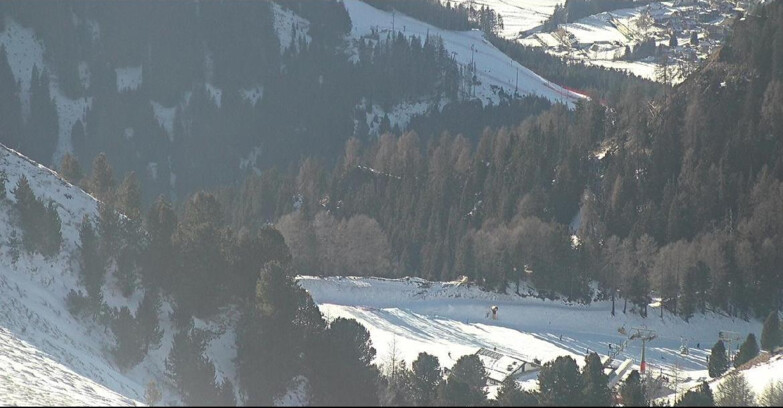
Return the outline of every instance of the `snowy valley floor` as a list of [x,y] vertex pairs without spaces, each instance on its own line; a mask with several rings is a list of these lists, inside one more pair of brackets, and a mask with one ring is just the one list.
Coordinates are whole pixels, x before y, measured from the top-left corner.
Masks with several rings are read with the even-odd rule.
[[[368,329],[377,352],[376,363],[382,364],[393,346],[406,362],[411,363],[422,350],[437,356],[444,367],[450,367],[462,355],[474,353],[482,347],[527,361],[539,360],[544,363],[561,355],[571,355],[581,365],[588,350],[598,352],[602,357],[610,353],[609,343],[616,347],[627,339],[634,327],[644,327],[655,331],[658,337],[648,343],[646,357],[648,368],[654,376],[668,376],[670,390],[662,390],[664,395],[674,391],[675,375],[679,393],[707,378],[706,359],[721,330],[735,331],[744,338],[751,331],[759,338],[762,322],[736,319],[712,313],[696,316],[688,322],[666,312],[662,320],[657,309],[650,309],[648,318],[642,318],[636,313],[622,314],[622,300],[618,300],[616,317],[611,316],[611,301],[604,301],[583,305],[519,296],[510,291],[507,295],[488,292],[456,282],[429,282],[416,278],[405,278],[397,280],[374,278],[299,276],[298,281],[311,295],[327,319],[343,317],[356,319]],[[641,356],[641,341],[630,341],[615,360],[633,359],[633,368],[638,368]],[[535,372],[519,378],[523,388],[536,388]],[[497,320],[488,319],[487,312],[493,304],[499,307]],[[687,344],[689,355],[680,354],[682,344]],[[622,326],[628,335],[617,332]]]

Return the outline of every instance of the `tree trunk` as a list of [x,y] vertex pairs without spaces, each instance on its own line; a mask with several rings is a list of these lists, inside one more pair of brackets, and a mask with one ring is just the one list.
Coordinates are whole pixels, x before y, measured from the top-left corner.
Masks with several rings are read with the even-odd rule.
[[624,304],[623,313],[626,314],[627,308],[627,298],[628,297],[624,298]]

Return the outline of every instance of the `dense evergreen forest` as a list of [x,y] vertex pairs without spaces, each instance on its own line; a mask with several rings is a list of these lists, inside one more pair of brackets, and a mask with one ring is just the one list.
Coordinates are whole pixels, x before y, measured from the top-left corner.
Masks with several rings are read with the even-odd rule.
[[[687,318],[697,310],[722,310],[735,316],[762,316],[779,307],[781,288],[778,268],[779,222],[775,204],[780,181],[779,126],[774,112],[780,109],[780,39],[780,6],[776,4],[740,22],[728,45],[698,74],[676,88],[649,99],[644,85],[625,86],[617,104],[604,107],[594,101],[581,104],[572,112],[558,105],[515,124],[461,134],[459,128],[440,134],[410,132],[387,134],[369,142],[349,139],[338,163],[332,166],[313,157],[303,161],[296,174],[272,173],[249,178],[242,188],[224,194],[228,216],[235,225],[276,221],[301,270],[316,274],[417,275],[432,279],[452,279],[462,274],[499,290],[527,275],[521,272],[526,268],[534,272],[528,277],[542,293],[587,301],[596,296],[610,296],[617,291],[644,315],[652,293],[662,296],[667,309]],[[374,266],[358,262],[359,256],[335,248],[352,248],[375,255]],[[273,198],[293,193],[299,195],[294,212]],[[603,293],[589,294],[588,281],[599,280]],[[576,232],[568,229],[577,213],[581,221]],[[432,129],[414,121],[413,128]]]

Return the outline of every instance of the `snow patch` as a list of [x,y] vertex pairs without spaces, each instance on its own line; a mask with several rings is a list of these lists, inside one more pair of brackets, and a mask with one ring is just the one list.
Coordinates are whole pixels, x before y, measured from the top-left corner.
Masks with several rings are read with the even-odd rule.
[[115,68],[116,76],[117,91],[122,92],[135,90],[142,84],[143,76],[143,71],[142,66],[138,66],[134,67]]
[[10,67],[16,81],[21,83],[21,88],[22,112],[24,117],[29,117],[30,109],[30,91],[32,71],[34,65],[38,67],[39,73],[44,67],[43,57],[44,51],[43,43],[36,36],[33,29],[23,27],[7,15],[4,20],[5,30],[0,33],[0,43],[5,49]]
[[280,50],[281,54],[287,50],[291,45],[293,38],[296,44],[303,37],[308,46],[312,39],[309,34],[310,22],[296,14],[292,11],[283,7],[276,3],[271,3],[272,8],[274,15],[274,27],[280,43]]

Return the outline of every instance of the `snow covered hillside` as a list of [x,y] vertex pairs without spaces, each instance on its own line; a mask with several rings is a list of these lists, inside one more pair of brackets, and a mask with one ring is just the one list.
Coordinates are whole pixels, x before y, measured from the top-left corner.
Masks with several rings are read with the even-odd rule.
[[[0,201],[0,293],[0,329],[3,340],[0,344],[0,357],[10,363],[0,365],[7,384],[30,384],[30,387],[16,387],[4,403],[40,404],[118,404],[131,405],[137,402],[120,394],[139,400],[143,394],[143,385],[119,373],[109,360],[105,348],[114,341],[101,328],[88,326],[70,316],[65,305],[65,297],[69,290],[77,287],[77,277],[71,255],[76,248],[78,240],[78,225],[85,213],[94,217],[97,212],[97,201],[80,189],[59,178],[54,172],[29,160],[12,150],[0,146],[0,167],[7,175],[7,199]],[[51,259],[45,259],[39,254],[29,255],[19,244],[22,234],[13,204],[14,198],[12,192],[18,181],[23,175],[27,177],[31,187],[37,197],[55,202],[62,221],[63,245],[59,254]]]
[[[428,34],[441,37],[447,50],[462,68],[470,67],[475,62],[477,85],[464,97],[479,100],[484,104],[498,104],[501,100],[500,89],[507,95],[514,95],[515,90],[521,96],[532,94],[546,98],[553,102],[563,103],[570,106],[585,96],[565,89],[549,81],[525,67],[514,61],[487,41],[479,30],[465,31],[455,31],[445,30],[420,21],[400,13],[392,13],[377,9],[359,0],[347,0],[343,3],[353,23],[349,40],[356,40],[369,35],[375,30],[383,37],[393,30],[408,37],[415,36],[424,39]],[[402,128],[406,126],[411,116],[425,112],[432,102],[424,101],[402,102],[389,111],[391,126],[398,125]],[[378,125],[368,120],[369,129],[375,129]],[[378,112],[374,112],[369,118],[376,117]],[[373,107],[374,111],[378,111],[378,107]]]
[[[5,380],[0,386],[0,404],[41,405],[139,405],[144,399],[145,385],[153,380],[163,392],[162,404],[176,404],[180,402],[171,382],[165,374],[165,360],[172,346],[174,331],[170,315],[172,310],[170,302],[164,297],[159,315],[160,327],[164,332],[160,347],[151,350],[140,364],[125,372],[119,369],[111,353],[116,341],[112,332],[91,320],[74,318],[67,310],[66,297],[71,289],[85,291],[78,283],[78,252],[80,223],[85,214],[97,222],[98,204],[95,198],[64,180],[51,170],[0,144],[0,169],[7,174],[7,197],[0,201],[0,375]],[[13,190],[21,176],[26,176],[35,195],[46,203],[53,201],[61,219],[63,240],[60,252],[51,259],[36,253],[31,255],[21,247],[22,232],[14,202]],[[194,319],[195,327],[211,332],[206,354],[214,364],[218,381],[228,376],[235,383],[236,377],[233,360],[236,356],[234,328],[238,315],[234,309],[227,309],[208,321]],[[122,296],[115,276],[108,272],[102,291],[104,301],[110,309],[127,306],[134,314],[144,294],[139,288],[128,299]]]
[[[546,98],[554,102],[560,102],[570,105],[585,96],[567,90],[545,79],[511,59],[488,42],[480,31],[454,31],[444,30],[399,13],[392,16],[392,13],[383,11],[357,0],[345,0],[344,5],[350,16],[352,24],[351,35],[356,39],[369,35],[375,28],[382,36],[393,29],[409,37],[414,35],[423,39],[428,35],[436,35],[442,38],[447,49],[461,66],[469,66],[471,62],[475,62],[479,84],[474,91],[475,98],[480,99],[484,104],[500,102],[499,90],[503,88],[506,94],[513,95],[515,88],[520,95],[535,94]],[[394,17],[394,27],[391,26]]]
[[[648,318],[642,318],[636,313],[622,314],[623,302],[619,299],[616,316],[611,317],[611,301],[595,302],[588,306],[515,295],[512,287],[506,295],[483,291],[476,287],[458,282],[430,282],[417,278],[390,279],[372,278],[299,276],[298,281],[311,295],[328,319],[339,317],[354,318],[368,328],[377,351],[376,362],[383,363],[393,344],[402,358],[410,364],[421,350],[436,355],[443,366],[450,367],[463,354],[474,353],[483,347],[528,361],[539,360],[544,363],[560,355],[571,355],[581,364],[587,351],[595,351],[604,356],[615,353],[637,326],[655,331],[658,336],[647,345],[646,359],[650,373],[671,377],[677,370],[680,383],[680,391],[707,378],[706,358],[721,329],[760,335],[762,323],[755,321],[748,322],[712,313],[693,317],[689,323],[666,312],[662,320],[655,309],[651,309]],[[633,367],[638,368],[641,354],[641,342],[629,341],[616,357],[616,361],[633,360]],[[492,305],[499,306],[498,320],[493,320],[486,315]],[[535,387],[535,375],[519,379],[525,387]],[[687,356],[680,353],[683,344],[690,350]],[[622,327],[628,336],[617,332]],[[527,288],[520,293],[529,293]]]

